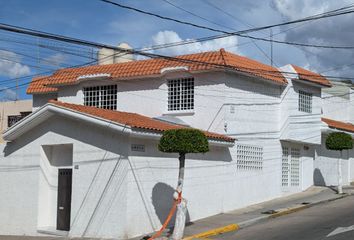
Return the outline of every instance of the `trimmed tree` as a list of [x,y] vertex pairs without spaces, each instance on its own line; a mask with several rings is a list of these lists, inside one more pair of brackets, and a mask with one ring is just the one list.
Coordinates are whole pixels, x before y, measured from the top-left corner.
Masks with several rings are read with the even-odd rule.
[[338,194],[342,194],[343,193],[342,184],[342,171],[341,167],[342,157],[342,151],[345,150],[352,149],[353,147],[353,140],[351,136],[349,134],[341,132],[335,132],[329,134],[326,140],[326,147],[327,149],[336,151],[340,151],[340,157],[338,160]]
[[208,141],[204,133],[199,130],[193,129],[175,129],[171,130],[168,130],[164,132],[159,142],[158,149],[163,152],[172,153],[179,153],[179,170],[178,181],[176,190],[177,196],[175,196],[176,200],[178,199],[177,210],[175,225],[174,230],[172,235],[172,239],[179,240],[183,238],[186,216],[187,209],[186,206],[186,200],[182,198],[182,192],[184,179],[185,159],[185,155],[188,153],[204,153],[209,151]]

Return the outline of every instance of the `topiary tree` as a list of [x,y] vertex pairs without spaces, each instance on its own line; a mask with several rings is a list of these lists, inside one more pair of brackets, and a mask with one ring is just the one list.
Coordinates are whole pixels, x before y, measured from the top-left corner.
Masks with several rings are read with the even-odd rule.
[[341,132],[335,132],[329,134],[326,140],[326,148],[330,150],[340,151],[340,157],[338,160],[338,194],[342,194],[343,193],[342,184],[342,168],[341,170],[342,151],[348,149],[352,149],[353,147],[353,140],[351,136],[349,134]]
[[179,240],[183,238],[184,229],[185,225],[186,213],[186,200],[182,198],[182,191],[184,179],[185,159],[185,155],[188,153],[204,153],[209,151],[208,141],[204,133],[199,130],[193,129],[175,129],[171,130],[168,130],[164,132],[159,142],[158,149],[163,152],[172,153],[179,153],[179,171],[178,182],[176,190],[177,196],[174,197],[179,200],[177,207],[177,211],[175,225],[174,230],[172,235],[172,239]]

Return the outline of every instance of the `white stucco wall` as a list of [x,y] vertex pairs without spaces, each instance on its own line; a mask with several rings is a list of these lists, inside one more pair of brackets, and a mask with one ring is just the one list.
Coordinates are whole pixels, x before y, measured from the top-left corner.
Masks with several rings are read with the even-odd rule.
[[[322,145],[316,148],[316,158],[314,166],[314,177],[315,185],[334,186],[338,186],[338,160],[340,157],[340,151],[335,151],[327,150],[325,146],[326,135],[324,133],[322,136]],[[342,170],[342,177],[343,185],[347,185],[354,180],[353,164],[354,156],[354,150],[344,150],[343,152],[341,164]]]
[[56,205],[57,171],[55,166],[48,164],[41,155],[41,145],[73,144],[73,166],[78,166],[73,168],[72,203],[70,236],[99,236],[125,238],[126,216],[126,200],[127,184],[126,180],[127,166],[127,147],[128,143],[120,134],[113,134],[109,127],[105,129],[97,128],[79,122],[58,117],[52,117],[45,122],[4,148],[5,157],[1,157],[0,188],[1,195],[0,202],[1,217],[0,222],[0,234],[33,235],[39,235],[38,230],[55,230],[56,216]]
[[[281,139],[286,140],[291,140],[311,144],[321,144],[321,124],[322,126],[321,117],[321,109],[322,105],[321,96],[321,92],[320,88],[311,86],[293,81],[291,81],[287,87],[286,94],[283,99],[283,103],[281,105]],[[312,94],[312,112],[308,113],[299,111],[298,103],[299,99],[299,89]]]
[[57,93],[50,93],[46,94],[33,94],[32,98],[33,98],[32,112],[33,111],[35,111],[47,103],[48,103],[48,101],[53,99],[57,99],[58,95]]

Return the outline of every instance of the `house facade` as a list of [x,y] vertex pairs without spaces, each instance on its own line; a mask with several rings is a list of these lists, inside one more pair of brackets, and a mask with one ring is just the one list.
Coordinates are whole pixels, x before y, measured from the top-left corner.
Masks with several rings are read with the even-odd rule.
[[[304,190],[316,183],[314,173],[317,168],[321,173],[326,185],[334,183],[329,181],[333,174],[319,157],[323,156],[332,165],[331,153],[322,149],[325,135],[328,131],[345,131],[353,134],[354,130],[350,128],[333,128],[327,118],[345,124],[353,115],[342,113],[348,117],[337,119],[330,115],[324,103],[325,92],[333,85],[320,75],[290,64],[279,69],[222,50],[218,51],[180,56],[174,60],[154,59],[59,70],[52,75],[34,79],[26,92],[33,95],[33,113],[3,133],[7,143],[3,147],[1,178],[5,180],[0,183],[0,211],[4,217],[0,218],[0,234],[26,234],[30,235],[53,234],[75,237],[91,237],[124,239],[152,232],[159,228],[166,218],[173,201],[172,197],[177,181],[178,164],[177,155],[162,153],[157,150],[158,140],[164,130],[189,127],[203,130],[209,139],[210,151],[205,154],[187,154],[184,195],[188,202],[188,222]],[[347,170],[348,183],[354,179],[354,172]],[[348,152],[348,170],[353,160],[352,152]],[[354,111],[349,99],[348,107],[345,111]],[[19,186],[20,190],[8,186]]]

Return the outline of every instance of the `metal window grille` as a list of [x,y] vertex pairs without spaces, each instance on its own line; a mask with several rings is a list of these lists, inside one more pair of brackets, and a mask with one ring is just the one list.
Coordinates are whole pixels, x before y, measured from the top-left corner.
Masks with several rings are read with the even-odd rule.
[[310,93],[305,92],[300,90],[299,93],[299,111],[310,113],[312,112],[312,94]]
[[291,148],[291,166],[290,170],[291,182],[291,186],[299,186],[300,180],[300,149],[295,148]]
[[261,170],[263,167],[263,147],[250,145],[240,144],[238,145],[237,146],[237,168],[243,170]]
[[11,115],[13,116],[8,116],[8,127],[11,127],[12,126],[23,118],[23,116],[19,115]]
[[289,178],[289,158],[288,160],[289,153],[289,149],[286,147],[282,147],[282,186],[288,186]]
[[176,111],[193,110],[194,108],[194,79],[192,78],[181,78],[179,79],[173,79],[168,81],[168,111]]
[[88,87],[84,88],[84,105],[87,106],[92,106],[105,109],[116,110],[117,108],[117,85],[107,85],[105,86],[100,86]]

